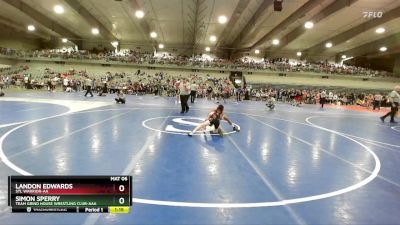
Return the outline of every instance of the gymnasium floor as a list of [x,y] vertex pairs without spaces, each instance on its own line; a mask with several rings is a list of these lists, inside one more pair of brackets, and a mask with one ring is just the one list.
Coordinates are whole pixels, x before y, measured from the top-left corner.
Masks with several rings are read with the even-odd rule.
[[[349,111],[333,108],[321,110],[316,106],[295,107],[284,104],[278,104],[275,111],[267,111],[261,102],[229,102],[225,104],[227,115],[242,128],[240,132],[234,132],[224,123],[225,132],[232,132],[222,137],[201,134],[190,138],[184,134],[185,130],[190,130],[217,104],[200,99],[192,106],[188,114],[181,115],[173,98],[127,96],[127,105],[117,105],[112,102],[112,96],[85,98],[81,94],[47,93],[19,93],[0,98],[0,224],[201,224],[400,224],[400,166],[400,126],[380,122],[376,113]],[[7,204],[7,176],[15,174],[32,175],[133,175],[133,204],[130,214],[11,214]]]

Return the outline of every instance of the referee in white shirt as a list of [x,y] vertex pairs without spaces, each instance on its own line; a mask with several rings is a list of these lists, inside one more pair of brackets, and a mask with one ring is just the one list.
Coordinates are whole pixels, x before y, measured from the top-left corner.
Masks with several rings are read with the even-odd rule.
[[400,94],[399,96],[400,90],[400,86],[396,86],[394,90],[388,95],[388,103],[389,103],[391,107],[391,111],[389,112],[385,115],[381,117],[380,118],[382,122],[384,122],[387,116],[388,118],[389,114],[391,118],[390,122],[393,123],[397,123],[394,119],[395,116],[398,110],[399,105],[400,101]]

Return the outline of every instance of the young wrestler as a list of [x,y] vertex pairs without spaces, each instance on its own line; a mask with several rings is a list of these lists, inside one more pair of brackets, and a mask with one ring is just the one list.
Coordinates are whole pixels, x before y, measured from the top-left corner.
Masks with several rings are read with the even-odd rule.
[[237,126],[233,124],[230,120],[224,113],[224,106],[220,104],[217,108],[209,113],[207,119],[196,127],[193,131],[189,132],[188,135],[191,136],[196,132],[207,127],[208,126],[213,126],[214,128],[214,133],[218,133],[221,136],[223,136],[223,132],[221,128],[220,127],[220,121],[223,120],[227,121],[233,128],[233,130],[237,131],[241,130]]

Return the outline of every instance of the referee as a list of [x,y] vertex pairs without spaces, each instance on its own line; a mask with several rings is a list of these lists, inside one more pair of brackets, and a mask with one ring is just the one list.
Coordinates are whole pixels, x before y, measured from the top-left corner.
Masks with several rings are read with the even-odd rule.
[[395,116],[398,110],[399,105],[400,101],[400,94],[399,96],[400,90],[400,86],[396,86],[392,92],[388,95],[388,103],[389,103],[391,107],[391,111],[389,112],[385,115],[381,117],[380,118],[382,122],[384,122],[387,116],[388,118],[389,114],[391,118],[390,122],[393,123],[397,123],[394,119]]

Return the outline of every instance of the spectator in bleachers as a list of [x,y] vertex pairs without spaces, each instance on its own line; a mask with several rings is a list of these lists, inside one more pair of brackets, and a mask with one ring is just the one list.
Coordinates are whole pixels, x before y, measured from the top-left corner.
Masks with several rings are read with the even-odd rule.
[[38,50],[31,52],[19,52],[12,50],[0,48],[0,54],[4,54],[9,56],[22,57],[20,56],[38,58],[42,57],[51,58],[60,58],[64,60],[68,59],[89,60],[119,61],[125,63],[130,63],[141,64],[145,63],[149,64],[172,65],[191,67],[210,68],[233,69],[266,70],[288,72],[311,72],[333,74],[350,74],[370,76],[374,76],[388,74],[387,72],[382,73],[366,68],[354,66],[327,63],[327,61],[316,63],[292,61],[286,58],[282,58],[270,59],[266,58],[258,61],[245,57],[240,59],[232,60],[213,58],[208,58],[198,55],[191,57],[175,55],[155,55],[151,53],[141,52],[134,50],[125,50],[117,53],[113,51],[93,52],[82,50],[78,51],[72,50],[67,51],[58,49],[44,50]]

